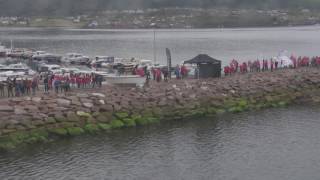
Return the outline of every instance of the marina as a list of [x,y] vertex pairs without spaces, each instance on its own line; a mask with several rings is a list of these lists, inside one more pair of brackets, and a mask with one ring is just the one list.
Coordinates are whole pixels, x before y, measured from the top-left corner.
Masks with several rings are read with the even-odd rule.
[[[16,75],[16,88],[8,95],[6,83],[0,102],[0,132],[1,136],[0,147],[5,150],[0,152],[1,179],[19,179],[22,173],[26,179],[128,179],[149,179],[153,177],[157,179],[213,179],[285,179],[302,179],[306,177],[316,180],[319,174],[315,165],[319,154],[317,150],[319,105],[319,65],[317,28],[304,28],[224,30],[202,30],[187,32],[157,32],[156,57],[155,63],[152,43],[153,31],[123,32],[101,32],[73,31],[59,31],[59,35],[44,30],[40,33],[36,30],[17,33],[13,30],[2,36],[2,42],[9,47],[10,39],[14,39],[14,46],[18,48],[28,47],[42,54],[50,53],[61,57],[61,62],[49,63],[44,60],[34,60],[27,56],[20,58],[3,58],[2,65],[4,72],[15,66],[26,67],[36,72],[36,76]],[[71,64],[64,61],[64,56],[71,51],[90,58],[90,65]],[[167,62],[165,46],[172,51],[172,77],[165,79]],[[206,70],[205,62],[215,69],[217,74],[199,72],[200,68]],[[32,90],[34,77],[39,77],[39,89]],[[284,47],[289,51],[286,55],[280,55]],[[295,32],[297,38],[287,37],[291,32]],[[224,67],[235,70],[224,73]],[[143,73],[146,66],[150,73]],[[245,39],[251,39],[248,45]],[[139,65],[135,72],[131,70]],[[110,41],[110,37],[118,39]]]
[[320,35],[320,0],[4,0],[0,2],[0,180],[192,180],[320,180]]

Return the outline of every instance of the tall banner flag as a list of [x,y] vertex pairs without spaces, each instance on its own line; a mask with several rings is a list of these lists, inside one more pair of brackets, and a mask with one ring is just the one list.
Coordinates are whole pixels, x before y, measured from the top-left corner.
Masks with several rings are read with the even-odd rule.
[[167,65],[169,77],[171,80],[171,69],[172,65],[171,60],[171,53],[169,49],[167,47],[166,49],[167,63]]

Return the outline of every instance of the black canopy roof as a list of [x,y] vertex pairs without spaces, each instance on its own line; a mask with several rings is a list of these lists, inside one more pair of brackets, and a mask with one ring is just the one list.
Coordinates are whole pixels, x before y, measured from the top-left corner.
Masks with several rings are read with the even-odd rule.
[[192,59],[184,62],[184,64],[200,64],[205,63],[216,64],[221,63],[221,61],[213,58],[206,54],[200,54],[198,55]]

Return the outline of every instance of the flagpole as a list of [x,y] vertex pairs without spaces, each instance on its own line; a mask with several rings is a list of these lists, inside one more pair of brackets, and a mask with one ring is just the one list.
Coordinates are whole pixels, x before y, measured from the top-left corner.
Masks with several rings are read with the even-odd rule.
[[154,63],[155,65],[157,61],[156,56],[156,35],[155,26],[153,29],[153,38],[154,36],[153,41],[153,51],[154,59]]

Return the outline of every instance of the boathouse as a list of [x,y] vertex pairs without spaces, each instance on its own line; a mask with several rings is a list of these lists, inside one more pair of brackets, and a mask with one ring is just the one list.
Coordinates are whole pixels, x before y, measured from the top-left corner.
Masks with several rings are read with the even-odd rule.
[[206,54],[200,54],[195,57],[194,58],[184,62],[184,64],[197,64],[198,70],[198,75],[196,74],[199,78],[210,78],[221,77],[221,61],[213,58]]

